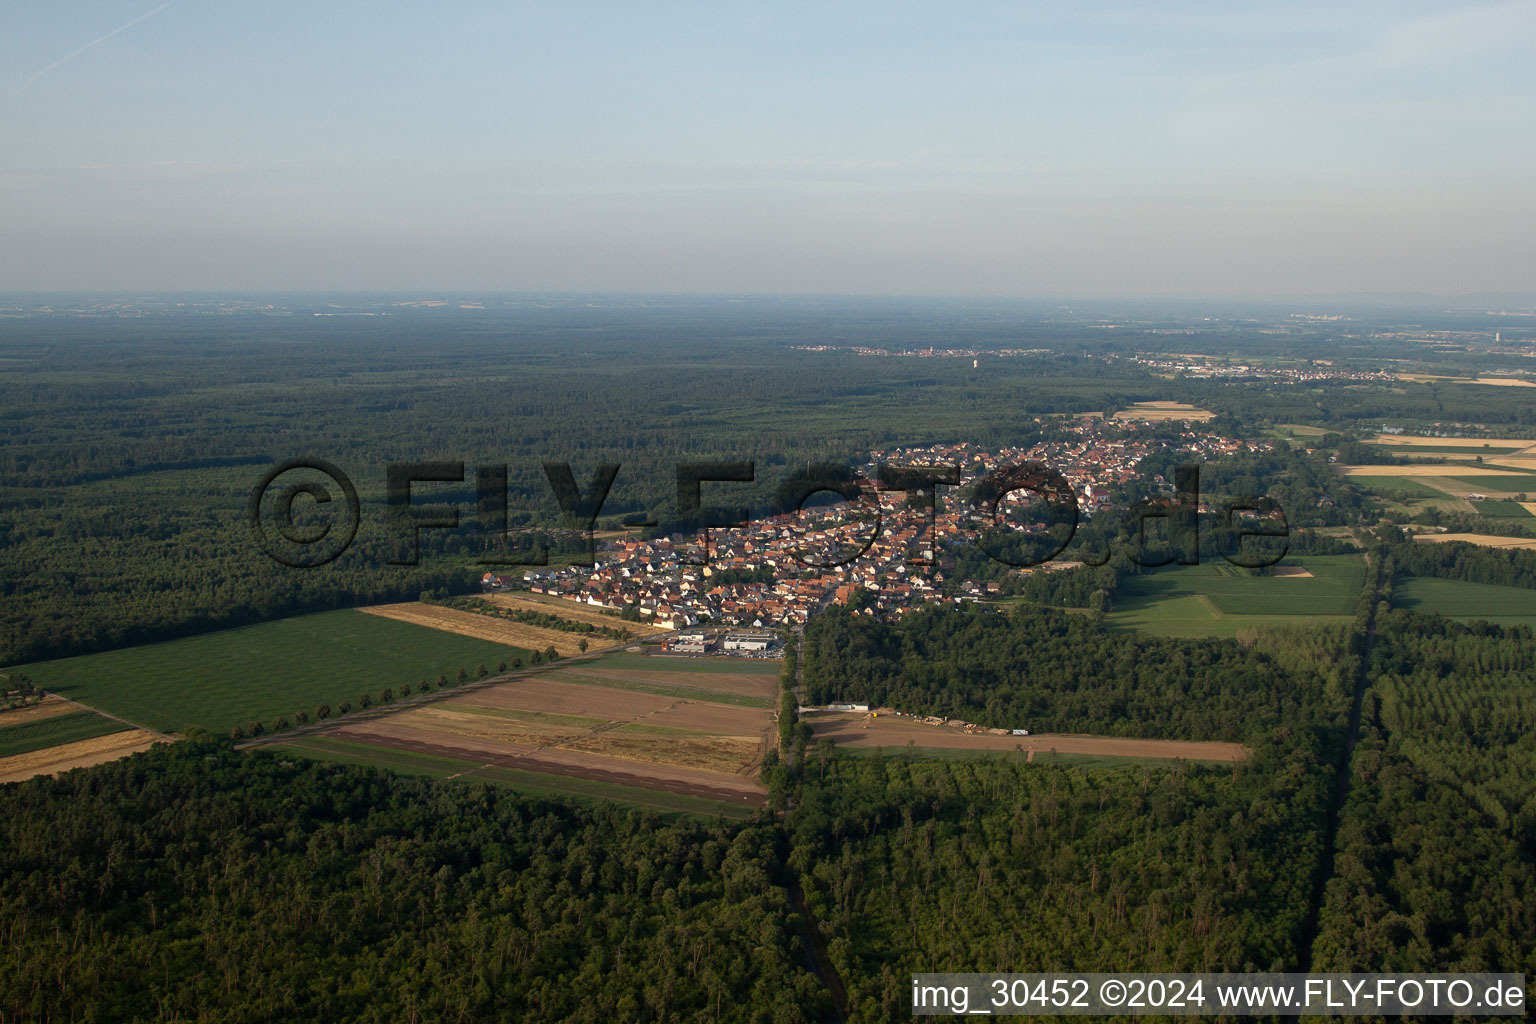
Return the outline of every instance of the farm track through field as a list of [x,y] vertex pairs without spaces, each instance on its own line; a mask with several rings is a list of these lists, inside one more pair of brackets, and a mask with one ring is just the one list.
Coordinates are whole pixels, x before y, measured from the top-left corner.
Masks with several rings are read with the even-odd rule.
[[52,697],[65,702],[78,708],[86,710],[105,718],[119,722],[130,729],[146,732],[166,741],[174,741],[180,738],[179,736],[158,731],[101,710],[49,691],[41,691],[48,697]]

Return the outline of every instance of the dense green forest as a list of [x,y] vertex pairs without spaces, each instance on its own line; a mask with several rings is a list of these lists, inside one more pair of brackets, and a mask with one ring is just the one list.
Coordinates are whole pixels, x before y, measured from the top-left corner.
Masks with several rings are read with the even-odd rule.
[[1509,971],[1536,974],[1536,785],[1536,736],[1530,719],[1536,700],[1536,641],[1529,629],[1457,623],[1393,611],[1382,620],[1339,836],[1335,876],[1329,882],[1314,963],[1314,970],[1396,970]]
[[641,813],[519,798],[491,787],[427,783],[366,769],[283,763],[266,754],[240,755],[218,744],[185,742],[85,772],[1,788],[0,856],[5,884],[0,887],[0,1019],[22,1021],[212,1019],[235,1021],[627,1021],[732,1020],[780,1022],[818,1020],[827,998],[806,968],[785,892],[771,882],[779,873],[771,827],[666,822]]
[[913,971],[1060,971],[1279,970],[1294,966],[1320,843],[1329,774],[1320,749],[1288,736],[1239,769],[1174,764],[1108,769],[1042,768],[1006,759],[971,762],[839,759],[822,779],[811,773],[787,822],[790,868],[797,871],[859,1021],[906,1019]]

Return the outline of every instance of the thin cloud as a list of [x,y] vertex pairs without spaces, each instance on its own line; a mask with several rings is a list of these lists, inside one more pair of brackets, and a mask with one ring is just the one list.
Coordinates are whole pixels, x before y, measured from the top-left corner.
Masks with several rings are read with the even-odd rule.
[[41,78],[69,61],[131,27],[159,13],[176,1],[166,0],[166,2],[72,51],[30,76],[23,85],[12,93],[13,97],[28,88]]
[[1536,4],[1528,0],[1513,0],[1505,3],[1466,8],[1424,18],[1398,26],[1385,35],[1376,54],[1377,61],[1387,67],[1415,66],[1448,58],[1488,52],[1520,44],[1536,26]]

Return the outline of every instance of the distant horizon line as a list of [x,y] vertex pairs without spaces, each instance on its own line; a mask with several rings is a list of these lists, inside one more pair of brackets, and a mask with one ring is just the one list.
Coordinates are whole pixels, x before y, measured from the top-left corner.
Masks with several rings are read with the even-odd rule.
[[1096,302],[1295,302],[1396,301],[1439,302],[1462,300],[1536,301],[1536,291],[1477,291],[1440,293],[1417,291],[1355,291],[1294,293],[1014,294],[963,293],[926,293],[711,290],[536,289],[532,290],[412,287],[406,288],[252,288],[84,288],[0,289],[0,299],[97,296],[118,298],[287,296],[313,298],[355,296],[431,301],[434,297],[523,298],[591,297],[698,299],[824,299],[939,302],[974,301],[1066,304]]

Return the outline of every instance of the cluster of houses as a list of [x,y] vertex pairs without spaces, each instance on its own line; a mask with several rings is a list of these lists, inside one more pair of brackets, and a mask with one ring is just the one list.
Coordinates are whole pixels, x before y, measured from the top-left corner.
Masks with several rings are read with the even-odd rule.
[[[820,609],[841,604],[860,614],[898,618],[926,604],[981,600],[999,585],[951,578],[954,560],[948,549],[974,540],[993,525],[990,509],[974,507],[946,492],[937,511],[907,504],[905,492],[871,489],[863,500],[755,520],[737,528],[709,530],[707,549],[694,538],[623,539],[602,545],[597,565],[530,571],[522,579],[532,590],[609,610],[635,609],[641,617],[668,630],[687,630],[704,624],[760,630],[803,624]],[[1078,495],[1079,514],[1086,517],[1111,506],[1115,488],[1138,477],[1136,467],[1155,447],[1168,452],[1169,443],[1133,426],[1090,421],[1065,428],[1055,440],[1029,447],[985,449],[963,443],[871,452],[863,475],[871,480],[879,465],[960,465],[962,488],[982,473],[1033,459],[1063,473]],[[1231,454],[1260,446],[1189,430],[1172,448],[1193,457]],[[1048,571],[1076,564],[1060,561],[1018,571]],[[1029,501],[1025,492],[1010,497]]]
[[1137,355],[1132,361],[1157,373],[1202,380],[1219,379],[1245,379],[1296,383],[1335,380],[1389,384],[1395,383],[1395,375],[1382,371],[1353,370],[1336,367],[1329,361],[1315,360],[1304,365],[1268,366],[1214,361],[1208,359]]

